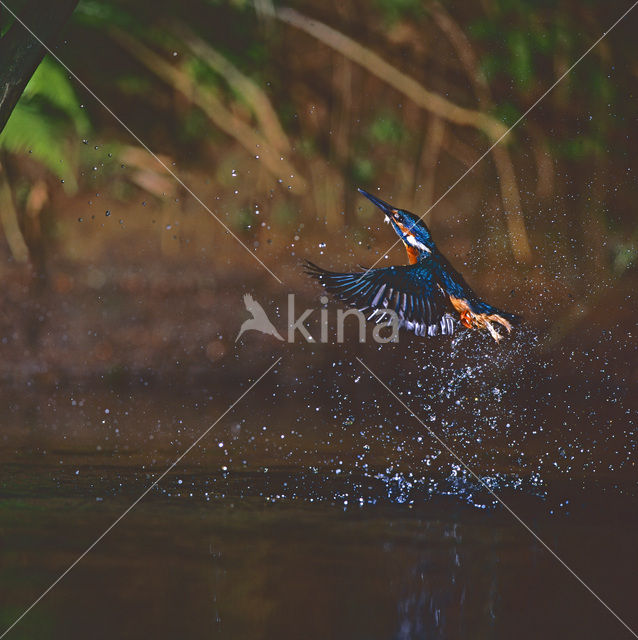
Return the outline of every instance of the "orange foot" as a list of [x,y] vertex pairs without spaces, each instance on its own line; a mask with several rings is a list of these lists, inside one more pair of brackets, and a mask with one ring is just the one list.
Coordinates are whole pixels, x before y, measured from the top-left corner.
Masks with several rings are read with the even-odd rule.
[[460,316],[460,322],[467,328],[472,329],[474,326],[472,317],[472,313],[468,310],[461,311]]

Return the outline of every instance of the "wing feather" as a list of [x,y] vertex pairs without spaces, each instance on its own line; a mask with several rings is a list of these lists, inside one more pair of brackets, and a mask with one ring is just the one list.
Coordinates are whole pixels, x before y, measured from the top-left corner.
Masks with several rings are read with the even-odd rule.
[[455,326],[449,301],[435,281],[433,275],[426,262],[422,261],[412,265],[391,267],[351,273],[330,272],[310,262],[304,263],[306,273],[319,281],[327,291],[337,298],[362,310],[372,310],[367,319],[378,323],[387,319],[387,310],[393,310],[399,318],[399,326],[420,335],[453,334]]

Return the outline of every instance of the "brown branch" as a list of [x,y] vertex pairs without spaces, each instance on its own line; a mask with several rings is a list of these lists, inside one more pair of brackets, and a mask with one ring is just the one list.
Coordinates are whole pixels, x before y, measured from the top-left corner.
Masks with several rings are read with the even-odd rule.
[[517,261],[531,262],[531,249],[525,224],[521,209],[520,197],[513,165],[506,149],[494,148],[494,160],[499,177],[501,197],[504,213],[512,250]]
[[181,24],[172,29],[187,46],[193,54],[202,60],[223,77],[226,81],[236,92],[244,97],[261,126],[262,132],[276,150],[283,152],[289,151],[291,146],[272,104],[264,92],[258,87],[256,83],[246,76],[228,60],[186,26]]
[[555,170],[550,149],[545,136],[540,128],[528,121],[527,128],[531,135],[531,141],[533,154],[536,164],[537,177],[536,190],[536,196],[542,200],[549,199],[554,191],[554,172]]
[[462,141],[452,134],[452,133],[448,127],[443,138],[442,145],[445,151],[456,160],[467,168],[472,166],[479,161],[480,154],[471,146]]
[[212,92],[203,90],[196,85],[186,72],[167,62],[160,56],[147,47],[120,30],[111,29],[110,33],[117,42],[150,70],[202,110],[216,126],[239,142],[252,156],[259,155],[263,164],[273,176],[279,179],[285,176],[281,186],[290,185],[297,195],[306,191],[306,183],[296,170],[294,166],[280,156],[279,152],[270,145],[267,140],[257,133],[245,122],[230,112]]
[[[507,131],[506,126],[485,113],[461,107],[436,93],[428,90],[415,80],[387,62],[375,53],[338,31],[322,23],[307,17],[293,9],[281,8],[274,13],[281,21],[302,30],[360,65],[409,98],[417,105],[442,119],[459,125],[472,126],[484,132],[494,142],[500,139]],[[501,193],[512,249],[517,259],[527,261],[531,260],[531,249],[521,211],[520,198],[512,163],[508,153],[504,147],[497,145],[493,150],[495,163],[500,179]],[[464,63],[468,65],[471,61],[468,56],[464,56]],[[458,39],[452,44],[460,45]]]
[[333,69],[334,83],[336,92],[340,99],[338,110],[335,106],[331,113],[333,121],[332,127],[334,134],[331,138],[331,142],[333,146],[336,156],[341,163],[345,164],[350,154],[349,135],[349,119],[348,114],[351,113],[352,99],[352,63],[347,59],[340,57],[334,63]]
[[[500,192],[512,249],[517,260],[528,262],[531,260],[531,248],[525,224],[513,163],[508,150],[498,143],[492,151],[497,172],[499,176]],[[489,109],[493,108],[493,101],[489,86],[481,70],[476,56],[469,40],[461,28],[439,2],[434,2],[430,7],[433,18],[439,28],[449,40],[455,50],[460,62],[471,81],[477,98],[484,108]]]
[[[446,126],[444,121],[435,115],[431,115],[427,129],[415,175],[417,182],[420,176],[424,176],[423,193],[425,208],[429,208],[434,200],[435,174],[436,166],[445,135]],[[420,209],[415,203],[416,210]]]
[[[331,128],[333,132],[331,139],[332,148],[337,162],[336,166],[341,168],[342,173],[334,183],[333,190],[336,207],[330,215],[337,225],[351,222],[351,210],[348,205],[351,195],[351,190],[346,188],[343,177],[349,170],[351,161],[350,134],[350,128],[351,120],[349,116],[352,111],[352,101],[353,97],[352,84],[353,65],[351,61],[335,54],[333,69],[335,92],[340,98],[339,104],[333,106],[330,115],[332,121]],[[344,217],[338,214],[339,208],[345,211]]]
[[0,166],[0,224],[2,225],[7,242],[14,258],[17,263],[27,263],[29,259],[29,252],[19,225],[10,186],[6,176],[6,172],[1,164]]
[[486,79],[480,67],[478,59],[470,42],[463,30],[440,3],[435,1],[429,7],[434,21],[452,45],[474,88],[478,101],[484,103],[485,108],[490,109],[493,105],[490,89]]
[[307,33],[361,66],[411,99],[415,104],[447,121],[460,125],[476,127],[486,133],[491,140],[495,140],[502,136],[507,130],[503,124],[485,113],[461,107],[440,95],[427,89],[415,80],[387,62],[377,54],[336,30],[322,23],[307,17],[292,8],[281,8],[274,13],[278,19]]
[[[16,19],[5,35],[0,40],[0,132],[3,130],[15,106],[28,82],[45,55],[45,49]],[[53,45],[61,29],[69,19],[79,0],[54,0],[44,3],[40,0],[31,0],[18,11],[11,8],[29,28],[49,47]]]
[[127,146],[120,149],[119,158],[127,167],[132,169],[128,176],[130,181],[150,194],[158,198],[169,197],[176,197],[178,184],[164,167],[169,166],[172,161],[170,157],[161,154],[157,154],[161,164],[145,150],[140,147]]

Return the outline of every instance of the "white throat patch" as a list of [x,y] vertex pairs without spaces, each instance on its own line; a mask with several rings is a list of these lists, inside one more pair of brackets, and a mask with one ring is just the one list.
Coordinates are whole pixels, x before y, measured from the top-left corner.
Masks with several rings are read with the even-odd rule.
[[425,245],[419,241],[413,236],[409,235],[406,235],[407,243],[421,251],[424,251],[431,254],[431,250]]

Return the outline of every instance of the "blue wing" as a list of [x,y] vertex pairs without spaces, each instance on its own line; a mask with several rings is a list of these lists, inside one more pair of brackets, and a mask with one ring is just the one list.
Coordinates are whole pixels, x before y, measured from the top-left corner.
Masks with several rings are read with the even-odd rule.
[[433,275],[426,262],[422,261],[413,265],[374,269],[356,273],[340,273],[327,271],[310,262],[305,262],[305,271],[320,282],[326,290],[339,299],[363,311],[370,311],[369,320],[374,319],[378,323],[388,318],[387,310],[395,311],[399,319],[399,326],[420,335],[453,334],[455,326],[455,321],[452,315],[449,300],[437,284]]

